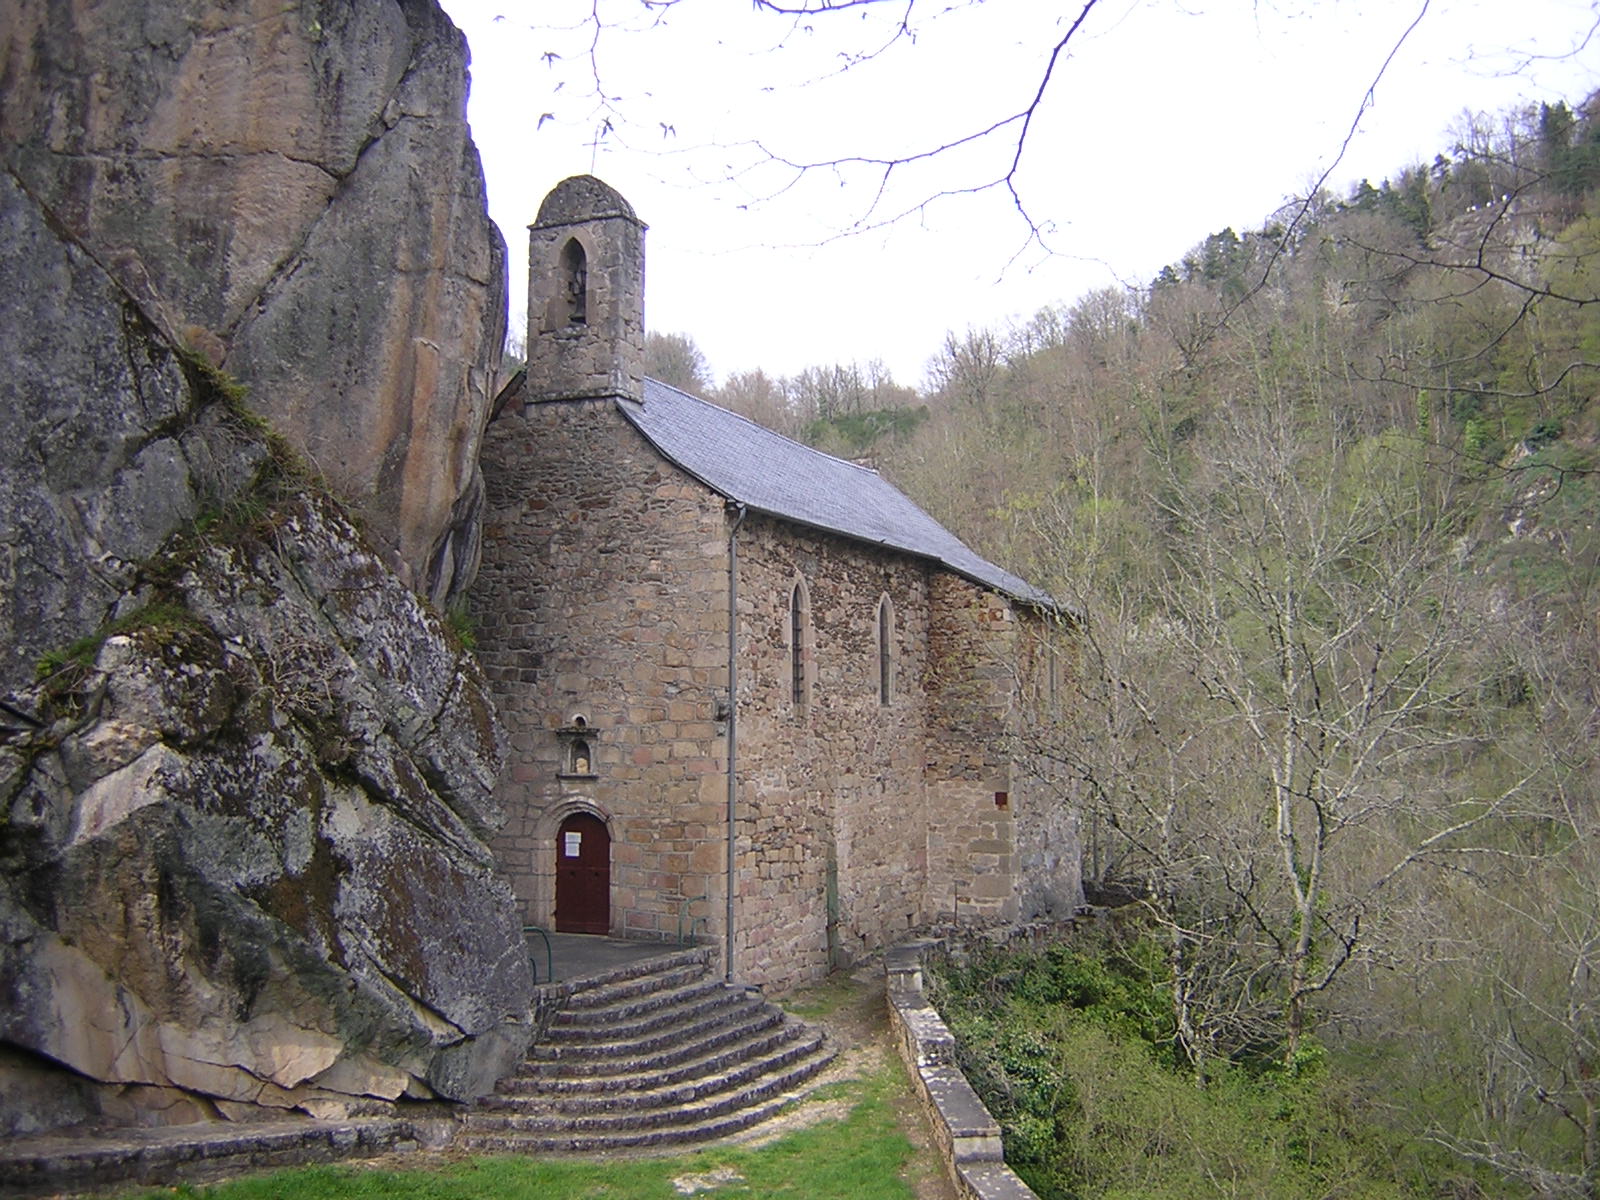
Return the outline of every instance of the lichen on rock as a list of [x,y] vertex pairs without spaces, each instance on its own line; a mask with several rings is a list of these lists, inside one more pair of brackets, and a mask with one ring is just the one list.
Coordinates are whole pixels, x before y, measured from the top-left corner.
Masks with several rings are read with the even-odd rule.
[[387,569],[328,498],[282,489],[249,528],[180,534],[139,573],[138,587],[161,589],[163,621],[110,635],[61,695],[40,684],[26,704],[47,721],[7,740],[13,760],[0,855],[0,1039],[109,1085],[173,1089],[237,1116],[242,1105],[347,1113],[411,1095],[469,1099],[506,1073],[526,1046],[531,979],[513,901],[477,831],[495,823],[487,786],[499,771],[499,726],[473,720],[485,686],[471,657],[451,649],[438,617]]
[[[157,1123],[295,1109],[325,1117],[424,1098],[469,1099],[509,1070],[527,1042],[531,981],[516,908],[486,846],[503,737],[476,663],[446,632],[430,602],[466,586],[476,543],[476,448],[501,343],[503,265],[464,120],[465,47],[434,2],[275,6],[120,1],[90,9],[23,0],[0,20],[0,474],[0,1137],[92,1120]],[[352,502],[365,528],[291,460],[298,455]],[[242,392],[284,435],[272,436],[239,404]]]
[[[505,333],[505,250],[487,213],[481,166],[466,123],[467,53],[464,38],[433,0],[284,4],[116,0],[91,6],[9,0],[0,30],[0,156],[14,177],[172,343],[188,345],[250,386],[256,405],[370,521],[374,542],[405,581],[440,604],[466,588],[475,570],[481,489],[476,463]],[[131,509],[181,498],[181,488],[154,488],[127,498]],[[42,312],[19,323],[31,338],[58,336]]]

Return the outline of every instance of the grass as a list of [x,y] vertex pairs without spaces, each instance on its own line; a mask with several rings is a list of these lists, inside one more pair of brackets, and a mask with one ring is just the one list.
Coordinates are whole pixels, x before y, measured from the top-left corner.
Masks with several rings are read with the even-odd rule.
[[454,636],[463,650],[472,651],[477,650],[476,626],[465,599],[461,598],[451,603],[445,610],[443,616],[446,629]]
[[145,1200],[178,1196],[222,1200],[315,1200],[371,1197],[377,1200],[587,1200],[664,1200],[690,1194],[715,1198],[752,1196],[823,1200],[910,1200],[915,1195],[903,1176],[914,1151],[895,1119],[894,1098],[905,1085],[897,1062],[830,1090],[831,1099],[848,1102],[847,1114],[794,1131],[767,1145],[715,1147],[669,1158],[594,1160],[533,1159],[519,1156],[485,1156],[399,1170],[352,1164],[288,1169],[207,1186],[183,1186],[127,1194]]
[[836,1015],[846,1007],[860,1004],[859,986],[845,976],[836,976],[781,1002],[787,1011],[803,1019],[824,1021]]
[[102,644],[111,636],[140,629],[168,631],[199,627],[199,620],[177,603],[159,601],[147,605],[133,613],[117,619],[64,647],[45,652],[36,663],[36,680],[42,681],[70,667],[86,670],[92,666]]

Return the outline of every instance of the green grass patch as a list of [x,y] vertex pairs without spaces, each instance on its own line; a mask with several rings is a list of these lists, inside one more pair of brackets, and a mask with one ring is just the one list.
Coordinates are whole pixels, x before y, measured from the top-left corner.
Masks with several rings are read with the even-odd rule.
[[443,618],[446,629],[455,639],[461,648],[467,651],[475,651],[477,647],[476,624],[465,599],[461,598],[451,603],[444,611]]
[[835,1015],[843,1009],[861,1005],[860,987],[846,976],[837,975],[824,982],[783,1000],[782,1005],[787,1011],[803,1019],[824,1020]]
[[672,1200],[687,1193],[679,1188],[694,1185],[700,1197],[788,1197],[807,1200],[912,1200],[914,1192],[902,1176],[913,1150],[897,1123],[891,1101],[900,1082],[892,1065],[872,1077],[851,1082],[833,1095],[850,1103],[843,1119],[824,1120],[761,1147],[719,1147],[667,1158],[592,1160],[535,1159],[518,1156],[486,1156],[396,1170],[349,1164],[288,1169],[207,1186],[185,1186],[127,1194],[145,1200],[178,1196],[223,1200],[316,1200],[369,1197],[379,1200],[573,1200],[592,1197],[607,1200]]
[[46,651],[36,663],[36,678],[42,682],[70,668],[85,672],[92,666],[101,646],[108,637],[138,630],[149,630],[156,633],[184,631],[203,627],[199,619],[179,604],[168,601],[158,601],[108,623],[93,633],[80,638],[67,646]]
[[[190,385],[191,390],[202,403],[219,402],[238,412],[245,413],[244,402],[248,394],[248,388],[228,372],[212,363],[202,352],[189,345],[179,345],[177,351],[180,366]],[[260,428],[265,431],[264,421]]]
[[70,668],[86,670],[92,665],[106,634],[98,632],[78,638],[67,646],[54,648],[43,653],[35,665],[35,676],[37,681],[43,681]]

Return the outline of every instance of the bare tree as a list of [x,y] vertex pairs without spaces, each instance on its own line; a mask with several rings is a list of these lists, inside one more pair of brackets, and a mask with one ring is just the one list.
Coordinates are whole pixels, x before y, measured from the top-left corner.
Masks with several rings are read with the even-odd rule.
[[1000,338],[991,330],[969,329],[962,336],[948,330],[939,350],[927,365],[929,388],[954,404],[978,407],[985,406],[995,398],[1004,367],[1003,349]]
[[1600,827],[1589,795],[1566,798],[1564,817],[1556,817],[1546,831],[1553,842],[1479,892],[1473,905],[1472,952],[1464,962],[1476,985],[1478,1030],[1476,1066],[1484,1099],[1458,1128],[1436,1124],[1430,1135],[1468,1159],[1483,1163],[1542,1197],[1594,1200],[1600,1196],[1600,904],[1593,884],[1600,869]]
[[713,382],[706,358],[691,336],[679,333],[658,333],[652,331],[646,335],[644,351],[644,371],[649,377],[695,395],[702,395],[711,389]]
[[797,432],[798,424],[786,394],[785,381],[780,378],[773,378],[758,368],[731,374],[712,396],[719,404],[762,425],[791,436]]
[[1538,763],[1508,761],[1486,728],[1497,712],[1483,703],[1488,612],[1457,552],[1459,500],[1447,475],[1430,469],[1413,438],[1344,436],[1327,413],[1261,394],[1214,413],[1207,440],[1163,484],[1155,508],[1166,526],[1157,575],[1107,609],[1105,578],[1091,595],[1081,704],[1053,748],[1082,778],[1111,856],[1169,932],[1176,1022],[1192,1062],[1275,1028],[1291,1063],[1313,1025],[1313,1005],[1349,965],[1383,946],[1385,904],[1402,879],[1423,866],[1488,854],[1542,769]]
[[1600,892],[1594,884],[1600,876],[1600,758],[1596,740],[1600,730],[1600,631],[1595,616],[1600,581],[1595,562],[1577,555],[1567,572],[1573,605],[1551,610],[1548,596],[1507,602],[1500,612],[1499,647],[1504,674],[1501,689],[1517,696],[1524,720],[1506,736],[1520,741],[1522,756],[1541,765],[1540,789],[1529,796],[1519,836],[1502,840],[1499,854],[1478,871],[1443,881],[1433,889],[1433,908],[1449,915],[1432,937],[1449,949],[1434,983],[1444,994],[1468,980],[1462,1023],[1472,1031],[1469,1044],[1454,1052],[1461,1071],[1474,1082],[1473,1102],[1457,1119],[1435,1114],[1428,1136],[1550,1200],[1596,1200],[1600,1195]]
[[[1072,12],[1060,18],[1054,38],[1028,54],[1029,64],[1020,72],[1017,92],[960,127],[922,145],[880,154],[843,151],[818,159],[797,158],[756,138],[748,144],[757,161],[780,172],[783,180],[764,194],[783,194],[811,174],[844,175],[861,180],[862,205],[847,232],[862,232],[898,222],[949,196],[1001,192],[1024,223],[1030,240],[1037,240],[1050,224],[1029,206],[1018,179],[1037,113],[1072,42],[1101,0],[1077,0]],[[753,12],[774,21],[775,49],[813,33],[819,22],[833,21],[828,32],[839,40],[834,73],[863,69],[900,43],[914,43],[925,27],[963,9],[977,8],[979,0],[755,0]],[[597,139],[611,136],[634,120],[608,78],[601,50],[608,32],[625,21],[657,25],[688,0],[645,0],[631,18],[597,0],[582,23],[588,32],[586,62]],[[947,160],[975,149],[983,163],[976,177],[960,176],[902,203],[892,184],[922,164]],[[656,120],[662,136],[676,135],[676,127]]]

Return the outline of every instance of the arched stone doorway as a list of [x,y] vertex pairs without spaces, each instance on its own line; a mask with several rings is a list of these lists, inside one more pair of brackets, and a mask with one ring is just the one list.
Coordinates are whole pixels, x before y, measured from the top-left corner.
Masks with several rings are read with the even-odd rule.
[[555,927],[558,932],[605,934],[610,933],[610,837],[604,821],[589,813],[577,811],[562,820],[556,837]]

